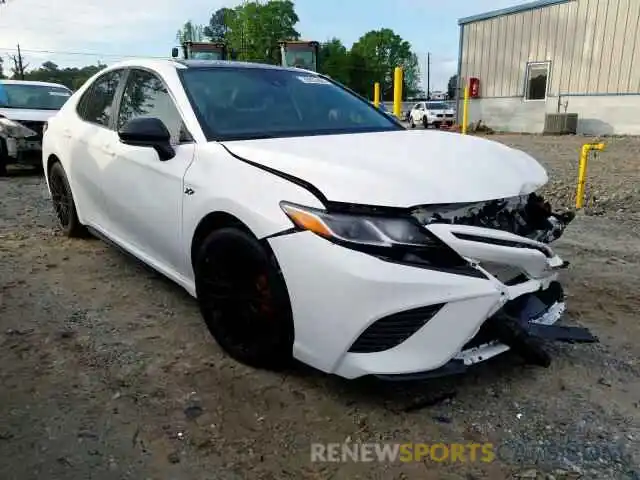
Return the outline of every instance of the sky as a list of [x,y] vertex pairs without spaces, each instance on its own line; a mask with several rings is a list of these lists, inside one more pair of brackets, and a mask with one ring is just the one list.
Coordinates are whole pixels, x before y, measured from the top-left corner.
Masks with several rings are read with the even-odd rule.
[[[19,42],[29,68],[36,67],[46,61],[52,61],[62,67],[102,63],[111,64],[129,56],[168,57],[175,42],[176,32],[184,22],[190,19],[195,23],[207,24],[212,12],[223,6],[232,7],[241,2],[232,0],[191,0],[182,4],[174,0],[40,0],[9,0],[0,6],[0,54],[5,61],[5,69]],[[426,53],[431,52],[431,90],[445,90],[448,78],[456,72],[459,35],[457,20],[463,17],[524,3],[528,0],[294,0],[296,11],[300,19],[297,29],[304,39],[323,41],[337,36],[348,46],[368,31],[389,27],[411,44],[420,61],[424,87],[426,83]]]

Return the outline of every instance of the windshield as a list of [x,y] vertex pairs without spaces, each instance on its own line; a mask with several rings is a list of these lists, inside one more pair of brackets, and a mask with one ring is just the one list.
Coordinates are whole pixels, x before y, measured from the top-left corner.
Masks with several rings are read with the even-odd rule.
[[191,50],[191,58],[197,60],[222,60],[222,53],[218,51],[197,51]]
[[290,66],[302,68],[310,70],[315,70],[315,55],[313,50],[305,50],[301,49],[287,48],[285,56],[286,66]]
[[191,68],[180,72],[185,89],[209,139],[226,140],[348,133],[398,130],[404,128],[371,104],[337,85],[319,76],[303,72],[261,68],[226,68]]
[[427,103],[427,109],[432,110],[447,110],[451,108],[446,104],[442,103]]
[[71,91],[64,87],[51,86],[31,84],[10,84],[0,82],[0,108],[6,108],[27,109],[50,110],[59,110],[71,95]]

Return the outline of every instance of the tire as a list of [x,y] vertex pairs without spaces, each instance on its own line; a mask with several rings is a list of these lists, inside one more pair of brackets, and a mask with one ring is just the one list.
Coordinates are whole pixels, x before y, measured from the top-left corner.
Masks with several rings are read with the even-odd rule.
[[2,139],[0,139],[0,177],[4,177],[8,176],[7,167],[8,159],[8,155],[5,141]]
[[201,313],[211,334],[226,353],[236,361],[255,368],[278,370],[291,365],[294,336],[293,317],[286,285],[274,257],[252,236],[237,228],[230,227],[217,230],[208,235],[197,250],[194,266],[196,285],[196,292]]
[[89,236],[85,226],[81,224],[78,218],[75,203],[68,180],[63,167],[59,162],[53,164],[49,173],[49,185],[51,193],[52,201],[56,215],[65,236],[72,238],[83,238]]
[[422,123],[424,128],[426,129],[430,128],[429,127],[428,121],[426,116],[423,116]]
[[410,128],[415,128],[415,126],[416,126],[412,116],[409,117],[409,122]]

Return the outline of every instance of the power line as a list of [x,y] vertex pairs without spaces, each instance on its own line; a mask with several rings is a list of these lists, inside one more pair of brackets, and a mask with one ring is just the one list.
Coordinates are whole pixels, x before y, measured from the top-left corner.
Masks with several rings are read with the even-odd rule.
[[[110,53],[92,52],[65,51],[53,50],[25,49],[21,49],[21,52],[26,53],[32,53],[60,55],[71,55],[90,56],[105,57],[128,58],[141,58],[139,57],[150,58],[165,59],[169,56],[165,57],[144,55],[131,55]],[[0,47],[0,51],[11,52],[16,52],[17,48]]]

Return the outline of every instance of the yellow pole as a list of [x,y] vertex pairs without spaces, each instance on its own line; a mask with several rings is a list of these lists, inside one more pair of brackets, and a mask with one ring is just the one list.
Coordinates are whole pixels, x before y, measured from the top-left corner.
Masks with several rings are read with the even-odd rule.
[[401,119],[402,111],[401,112],[402,92],[402,67],[396,67],[394,71],[394,115],[399,119]]
[[464,89],[463,106],[463,115],[461,133],[463,134],[467,134],[468,116],[469,91],[469,89],[468,84]]
[[376,108],[378,108],[380,104],[380,83],[375,81],[374,86],[374,104]]
[[592,150],[602,151],[605,147],[605,143],[587,143],[582,146],[579,163],[578,178],[576,193],[576,204],[575,202],[576,209],[582,208],[584,204],[584,197],[586,181],[586,177],[589,153]]

